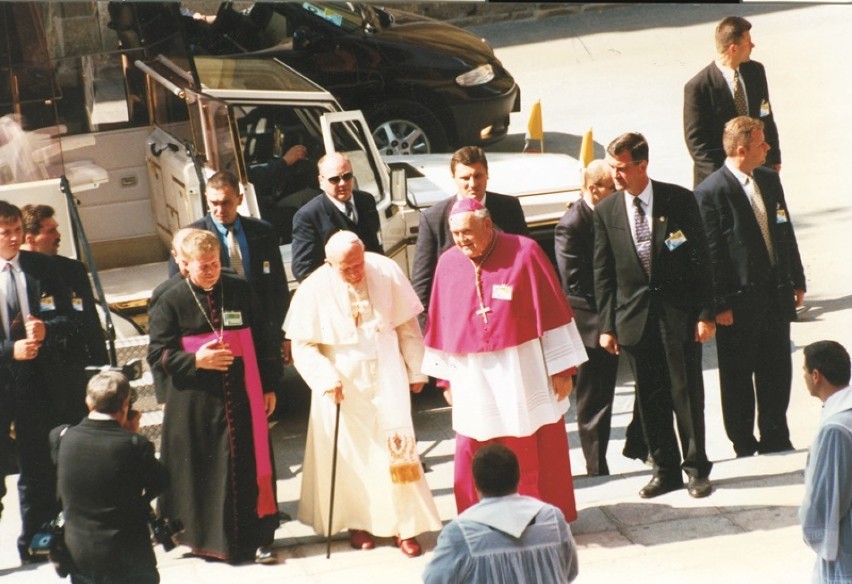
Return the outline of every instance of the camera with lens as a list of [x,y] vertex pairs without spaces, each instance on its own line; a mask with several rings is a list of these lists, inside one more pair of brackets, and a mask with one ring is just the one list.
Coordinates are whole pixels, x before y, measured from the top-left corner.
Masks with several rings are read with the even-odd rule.
[[136,358],[128,361],[123,365],[119,366],[105,365],[92,365],[85,368],[87,375],[91,377],[100,372],[110,371],[122,373],[130,382],[141,378],[143,374],[143,364],[141,359]]
[[[92,365],[85,368],[86,375],[90,378],[99,373],[108,371],[117,372],[123,374],[130,382],[141,378],[143,374],[143,364],[141,360],[137,358],[127,361],[123,366],[102,365]],[[133,406],[139,396],[135,388],[131,387],[128,417],[130,420],[139,415],[139,412],[133,410]]]
[[149,527],[154,541],[163,546],[164,550],[168,552],[175,548],[178,544],[175,540],[175,535],[181,533],[184,529],[182,522],[178,519],[174,519],[168,520],[157,515],[158,514],[151,508],[149,515]]

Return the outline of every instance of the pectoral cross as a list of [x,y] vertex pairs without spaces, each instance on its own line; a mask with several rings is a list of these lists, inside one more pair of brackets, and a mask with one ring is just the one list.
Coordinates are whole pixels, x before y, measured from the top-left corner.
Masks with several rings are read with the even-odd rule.
[[491,311],[490,307],[485,306],[482,304],[480,304],[480,308],[476,312],[476,314],[481,316],[485,325],[486,324],[488,323],[487,317],[487,313]]

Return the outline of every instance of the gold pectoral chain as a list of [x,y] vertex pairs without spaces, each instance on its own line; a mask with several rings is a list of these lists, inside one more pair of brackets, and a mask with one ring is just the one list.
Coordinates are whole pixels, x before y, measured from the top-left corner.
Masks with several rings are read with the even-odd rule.
[[[200,302],[188,278],[187,277],[186,282],[197,307],[215,335],[221,347],[225,349],[224,336],[224,317],[222,319],[218,333],[210,318]],[[220,286],[220,290],[221,296],[220,301],[221,303],[220,310],[224,311],[224,286]]]

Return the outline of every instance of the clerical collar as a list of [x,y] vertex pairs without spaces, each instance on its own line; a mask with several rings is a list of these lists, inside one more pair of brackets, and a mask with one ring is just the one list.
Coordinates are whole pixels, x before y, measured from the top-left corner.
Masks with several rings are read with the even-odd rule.
[[491,238],[488,245],[483,253],[479,256],[475,258],[469,258],[475,265],[480,266],[486,261],[493,251],[496,245],[497,237],[497,233],[495,228],[492,232]]
[[184,278],[189,285],[191,285],[191,289],[197,290],[205,293],[209,293],[213,291],[220,284],[221,280],[221,274],[220,277],[212,287],[208,288],[203,288],[195,283],[188,277]]

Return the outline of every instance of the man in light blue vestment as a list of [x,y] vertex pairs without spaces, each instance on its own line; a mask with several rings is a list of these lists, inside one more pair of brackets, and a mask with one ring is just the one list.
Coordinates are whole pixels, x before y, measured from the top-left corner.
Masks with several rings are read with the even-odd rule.
[[432,559],[423,572],[424,584],[488,583],[493,584],[559,584],[573,582],[579,572],[576,548],[569,526],[558,508],[534,498],[517,494],[520,473],[517,457],[506,447],[497,443],[487,445],[478,451],[472,460],[472,474],[481,501],[469,508],[444,528],[439,537]]
[[820,341],[809,345],[804,350],[804,379],[809,392],[824,403],[818,431],[809,453],[805,477],[805,496],[799,512],[805,542],[816,552],[817,557],[811,582],[826,584],[852,584],[852,470],[852,391],[849,387],[850,377],[850,356],[841,345],[833,341]]

